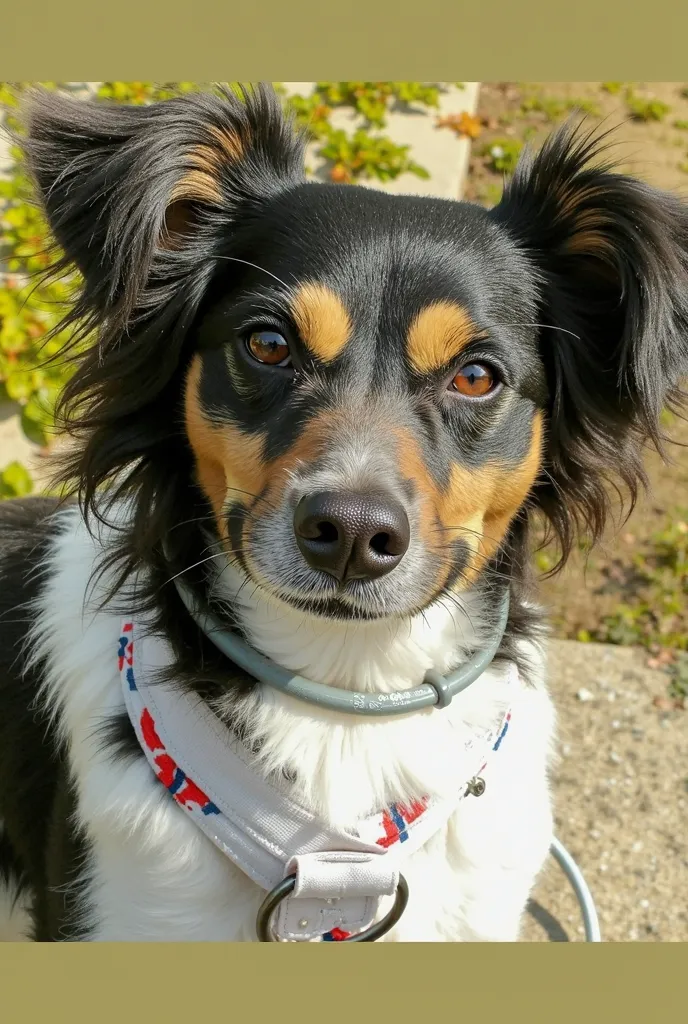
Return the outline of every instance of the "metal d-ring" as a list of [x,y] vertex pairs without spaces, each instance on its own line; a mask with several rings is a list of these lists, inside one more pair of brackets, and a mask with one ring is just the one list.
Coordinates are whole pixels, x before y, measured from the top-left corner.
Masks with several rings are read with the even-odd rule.
[[[375,941],[388,932],[400,919],[407,905],[409,894],[408,885],[403,875],[400,874],[393,906],[388,913],[382,920],[362,931],[341,940],[345,942],[368,942]],[[296,875],[289,875],[272,889],[259,908],[256,920],[256,930],[259,941],[264,942],[280,941],[274,937],[271,926],[272,917],[279,904],[293,891],[296,881]]]

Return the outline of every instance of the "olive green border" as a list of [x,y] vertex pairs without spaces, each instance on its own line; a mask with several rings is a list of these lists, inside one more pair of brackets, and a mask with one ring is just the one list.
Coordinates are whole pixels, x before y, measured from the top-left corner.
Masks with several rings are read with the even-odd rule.
[[[580,0],[562,6],[528,0],[475,4],[398,0],[388,6],[340,4],[262,1],[238,10],[238,3],[155,5],[43,3],[38,0],[5,0],[0,18],[0,67],[2,80],[282,80],[360,78],[434,80],[682,80],[688,68],[688,4],[658,2],[636,9],[626,0]],[[557,1022],[680,1020],[685,1012],[682,980],[687,962],[684,944],[557,945],[380,945],[373,947],[333,945],[18,945],[0,944],[0,1018],[8,1023],[144,1022],[304,1021],[498,1021]]]
[[139,0],[112,3],[78,0],[4,0],[0,20],[0,62],[3,80],[251,80],[260,79],[286,81],[356,78],[435,80],[683,80],[687,67],[688,5],[678,0],[663,0],[637,5],[626,0],[548,0],[473,0],[472,4],[455,0],[388,0],[384,3],[328,2],[324,0],[258,0],[252,3],[169,0],[164,6]]
[[627,944],[599,946],[457,944],[350,946],[328,944],[264,946],[247,944],[53,945],[0,945],[0,1013],[7,1024],[79,1024],[86,1021],[101,1024],[149,1024],[224,1022],[353,1022],[440,1022],[507,1021],[511,1024],[593,1024],[624,1024],[659,1019],[671,1024],[684,1018],[685,945]]

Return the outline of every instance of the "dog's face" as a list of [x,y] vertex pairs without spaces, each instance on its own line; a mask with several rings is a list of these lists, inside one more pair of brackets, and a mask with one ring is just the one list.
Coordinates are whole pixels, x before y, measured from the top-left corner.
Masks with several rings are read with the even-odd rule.
[[536,479],[540,466],[545,377],[537,345],[536,298],[526,259],[483,210],[464,204],[386,195],[372,190],[303,184],[270,202],[229,244],[194,331],[194,350],[186,384],[185,419],[200,482],[214,511],[219,531],[244,572],[269,591],[301,607],[342,616],[405,614],[422,608],[443,593],[467,587],[499,545]]
[[303,173],[303,149],[269,90],[259,89],[240,100],[232,94],[189,96],[148,107],[120,108],[43,95],[30,109],[26,152],[54,234],[85,280],[74,315],[98,329],[99,340],[67,389],[68,408],[84,439],[73,471],[88,499],[117,472],[128,471],[123,490],[138,497],[130,548],[142,560],[195,512],[187,495],[201,493],[220,539],[249,581],[296,606],[336,617],[398,616],[421,610],[441,594],[456,594],[508,559],[507,572],[518,572],[527,508],[544,512],[567,551],[578,526],[601,533],[607,508],[606,480],[619,475],[633,490],[642,477],[641,452],[646,439],[658,440],[661,408],[675,401],[688,360],[688,215],[679,200],[590,162],[600,145],[568,127],[554,134],[536,157],[522,161],[499,206],[489,212],[465,203],[387,195],[358,187],[308,184]]

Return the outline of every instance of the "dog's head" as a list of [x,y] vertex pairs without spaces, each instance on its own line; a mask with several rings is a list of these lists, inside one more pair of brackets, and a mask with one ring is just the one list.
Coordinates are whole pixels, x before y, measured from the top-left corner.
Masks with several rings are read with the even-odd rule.
[[244,575],[273,596],[317,613],[343,617],[406,615],[474,583],[499,562],[533,507],[545,512],[567,550],[577,524],[599,533],[606,513],[605,480],[618,475],[633,489],[641,477],[640,451],[646,438],[659,439],[659,413],[674,399],[688,360],[688,215],[678,199],[589,162],[598,156],[598,144],[569,127],[553,135],[538,156],[522,161],[500,204],[490,212],[466,203],[385,194],[365,188],[307,183],[303,171],[303,148],[269,89],[190,96],[147,107],[122,108],[39,94],[28,108],[26,153],[55,237],[84,277],[83,293],[73,315],[100,334],[67,391],[66,408],[84,435],[75,469],[85,496],[126,468],[125,488],[136,494],[138,553],[154,547],[202,506]]

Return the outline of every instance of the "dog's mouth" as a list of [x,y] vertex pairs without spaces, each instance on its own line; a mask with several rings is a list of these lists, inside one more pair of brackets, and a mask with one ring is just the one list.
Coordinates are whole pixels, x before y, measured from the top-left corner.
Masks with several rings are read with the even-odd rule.
[[[297,575],[301,578],[297,582],[293,579],[294,573],[283,575],[279,572],[267,571],[263,559],[246,554],[240,563],[232,557],[231,564],[231,579],[227,581],[236,598],[241,601],[243,595],[248,602],[260,596],[274,603],[286,605],[295,610],[318,617],[335,620],[360,620],[371,621],[408,613],[411,609],[400,605],[383,589],[377,587],[373,581],[355,579],[339,581],[325,573],[303,570]],[[227,573],[222,572],[222,579],[226,579]]]
[[353,579],[342,583],[332,579],[331,584],[324,580],[317,589],[293,590],[262,579],[255,581],[257,586],[269,594],[272,598],[285,603],[294,609],[318,617],[335,620],[370,621],[407,615],[421,611],[426,601],[417,608],[390,599],[389,595],[379,590],[373,582]]
[[331,620],[372,620],[405,618],[420,613],[444,592],[451,591],[471,559],[466,542],[454,541],[435,551],[422,541],[413,514],[385,493],[321,493],[265,511],[260,517],[237,505],[230,511],[225,549],[231,561],[232,590],[237,600],[250,602],[260,596],[304,613]]
[[228,571],[221,574],[237,600],[251,602],[262,596],[271,603],[320,618],[339,621],[374,621],[388,619],[405,619],[419,614],[443,596],[456,602],[455,587],[469,561],[469,552],[464,544],[457,543],[454,561],[448,574],[440,568],[440,559],[433,552],[413,550],[407,562],[380,579],[349,578],[340,580],[323,571],[315,570],[304,564],[296,552],[283,550],[279,553],[253,545],[245,546],[242,559],[229,555]]

